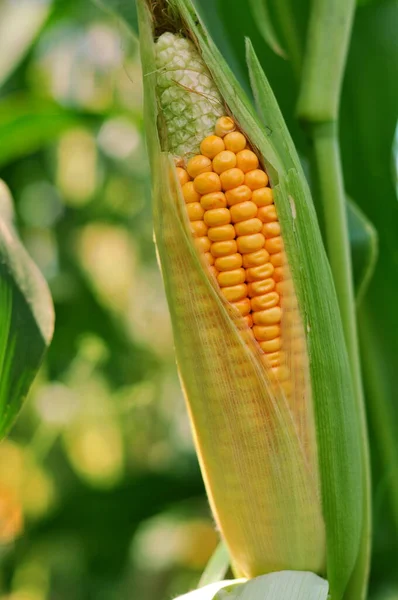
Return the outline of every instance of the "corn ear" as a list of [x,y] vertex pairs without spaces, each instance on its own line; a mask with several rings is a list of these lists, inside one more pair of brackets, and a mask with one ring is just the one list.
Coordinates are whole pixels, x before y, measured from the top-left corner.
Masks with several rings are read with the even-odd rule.
[[[264,131],[235,79],[198,20],[189,0],[170,0],[167,5],[139,0],[138,6],[145,95],[145,116],[153,182],[154,224],[157,247],[172,319],[178,366],[190,416],[199,458],[211,506],[229,550],[235,573],[248,577],[283,569],[306,570],[328,575],[334,600],[341,599],[358,555],[361,518],[361,472],[358,427],[352,401],[352,387],[336,297],[308,188],[296,154],[275,102],[250,48],[249,55],[252,79],[258,85],[255,91],[271,122],[271,136]],[[260,360],[257,346],[207,273],[197,253],[190,235],[183,200],[177,183],[173,161],[164,141],[167,137],[156,92],[158,73],[155,57],[154,40],[157,12],[152,10],[154,5],[163,7],[168,16],[167,26],[193,39],[228,110],[260,154],[271,181],[301,318],[309,362],[309,380],[305,403],[305,420],[300,429],[282,391],[276,390]],[[315,409],[315,427],[312,412],[312,401]]]

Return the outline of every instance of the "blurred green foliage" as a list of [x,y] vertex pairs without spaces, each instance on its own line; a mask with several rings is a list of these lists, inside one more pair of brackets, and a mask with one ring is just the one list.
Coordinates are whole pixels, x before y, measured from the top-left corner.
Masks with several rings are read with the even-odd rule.
[[[21,0],[20,4],[7,0],[0,2],[1,32],[13,31],[13,51],[0,61],[0,177],[8,184],[15,201],[17,225],[26,248],[48,281],[55,304],[56,328],[53,343],[16,426],[0,447],[0,599],[5,600],[87,599],[108,600],[118,599],[162,600],[195,586],[217,542],[192,445],[188,422],[176,372],[169,319],[153,245],[148,170],[142,130],[142,83],[137,44],[117,20],[87,0]],[[6,56],[4,45],[10,36],[0,39],[0,57]]]

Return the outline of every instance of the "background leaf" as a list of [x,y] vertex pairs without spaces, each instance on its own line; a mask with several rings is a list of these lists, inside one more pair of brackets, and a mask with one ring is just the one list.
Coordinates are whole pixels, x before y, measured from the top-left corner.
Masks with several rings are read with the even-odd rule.
[[53,308],[49,292],[42,276],[24,249],[17,236],[13,223],[13,213],[10,195],[4,183],[0,181],[0,437],[4,436],[14,420],[51,340],[54,322]]

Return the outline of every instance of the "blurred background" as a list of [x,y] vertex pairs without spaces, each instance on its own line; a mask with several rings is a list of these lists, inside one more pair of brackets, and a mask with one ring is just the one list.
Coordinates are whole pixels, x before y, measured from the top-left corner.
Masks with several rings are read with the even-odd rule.
[[[217,536],[204,493],[176,371],[169,317],[152,239],[149,173],[143,136],[141,76],[137,42],[123,22],[101,9],[100,1],[117,8],[131,21],[131,0],[18,0],[0,0],[0,176],[8,185],[15,201],[17,223],[23,242],[49,283],[55,306],[57,323],[53,343],[16,424],[0,449],[0,600],[167,600],[196,586],[202,571],[217,544]],[[396,390],[397,322],[396,302],[397,235],[396,172],[392,178],[391,143],[398,112],[394,96],[397,17],[396,0],[359,0],[342,98],[341,141],[347,191],[379,231],[380,259],[362,309],[362,332],[365,316],[371,315],[378,342],[361,342],[375,351],[364,372],[372,372],[375,354],[383,364],[382,387],[367,396],[373,472],[373,550],[370,599],[398,600],[397,540],[393,504],[395,433],[387,447],[386,426],[396,427]],[[294,116],[299,82],[290,63],[276,55],[265,42],[243,0],[199,0],[211,33],[248,91],[243,35],[250,35],[302,158],[308,153],[307,141]],[[298,31],[297,46],[304,46],[309,0],[294,1]],[[275,0],[269,4],[277,12],[280,4]]]
[[117,20],[87,0],[70,0],[51,3],[44,0],[8,0],[0,2],[0,177],[6,181],[14,197],[20,234],[27,248],[49,283],[56,309],[56,331],[51,349],[11,435],[0,446],[0,599],[5,600],[79,600],[166,599],[194,587],[217,542],[193,449],[185,408],[176,373],[170,324],[152,239],[148,165],[143,141],[141,72],[137,44]]

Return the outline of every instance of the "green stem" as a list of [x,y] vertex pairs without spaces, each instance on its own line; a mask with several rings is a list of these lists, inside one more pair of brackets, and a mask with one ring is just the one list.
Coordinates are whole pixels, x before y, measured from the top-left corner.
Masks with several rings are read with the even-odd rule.
[[362,444],[362,457],[364,484],[363,521],[361,543],[354,570],[343,600],[360,600],[366,597],[370,550],[370,475],[368,442],[360,361],[351,259],[346,212],[346,202],[338,135],[338,112],[347,53],[355,8],[355,0],[313,0],[302,75],[302,81],[297,110],[299,118],[307,128],[313,144],[315,166],[324,216],[327,250],[337,292],[354,388],[355,404]]

